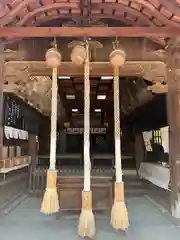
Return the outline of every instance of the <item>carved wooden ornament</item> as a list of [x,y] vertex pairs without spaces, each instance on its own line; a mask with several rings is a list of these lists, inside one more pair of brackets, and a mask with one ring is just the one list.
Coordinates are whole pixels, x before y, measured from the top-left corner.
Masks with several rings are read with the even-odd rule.
[[156,83],[151,86],[149,86],[146,88],[154,93],[158,94],[167,93],[168,91],[168,85],[166,84]]

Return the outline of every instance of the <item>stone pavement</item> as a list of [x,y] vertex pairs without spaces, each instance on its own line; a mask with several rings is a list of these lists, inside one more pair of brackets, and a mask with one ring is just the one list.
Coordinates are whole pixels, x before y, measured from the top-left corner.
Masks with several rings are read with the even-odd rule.
[[[124,175],[126,197],[130,223],[130,227],[126,235],[113,230],[109,223],[109,213],[98,213],[96,216],[97,233],[94,239],[97,240],[180,240],[180,222],[172,218],[168,212],[169,193],[146,182],[138,179],[134,171],[126,171]],[[51,216],[47,217],[40,213],[40,209],[41,199],[33,198],[28,197],[5,216],[0,216],[0,240],[76,240],[81,239],[77,234],[77,225],[78,215],[61,212],[60,218],[56,218],[56,216]]]
[[[0,218],[0,240],[50,240],[76,240],[81,239],[77,234],[77,223],[78,215],[64,215],[63,213],[59,220],[54,216],[47,217],[39,212],[40,206],[40,200],[35,198],[27,198],[5,217]],[[140,197],[127,197],[127,204],[129,212],[130,223],[131,225],[126,235],[115,231],[111,227],[109,223],[109,218],[108,214],[97,214],[96,218],[97,228],[97,233],[94,239],[97,240],[165,240],[180,240],[180,229],[177,224],[175,225],[170,217],[162,212],[144,197]]]

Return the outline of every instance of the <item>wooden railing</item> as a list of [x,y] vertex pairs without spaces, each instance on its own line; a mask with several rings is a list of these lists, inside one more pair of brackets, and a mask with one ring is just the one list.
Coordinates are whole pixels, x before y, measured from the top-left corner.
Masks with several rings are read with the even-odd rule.
[[[61,209],[66,210],[77,210],[81,208],[81,192],[83,189],[83,169],[58,169],[58,173],[57,186],[59,196],[61,203]],[[106,209],[110,209],[112,202],[113,192],[112,194],[113,184],[113,169],[108,168],[104,169],[92,169],[91,183],[93,194],[93,203],[94,209],[101,210]],[[47,169],[38,167],[40,168],[35,168],[31,170],[29,178],[29,193],[34,196],[38,197],[42,197],[46,186],[46,177]],[[73,202],[72,199],[76,199]]]
[[46,179],[47,169],[43,168],[36,168],[32,169],[31,167],[29,178],[29,190],[30,194],[34,195],[35,196],[41,196],[43,194],[46,184]]

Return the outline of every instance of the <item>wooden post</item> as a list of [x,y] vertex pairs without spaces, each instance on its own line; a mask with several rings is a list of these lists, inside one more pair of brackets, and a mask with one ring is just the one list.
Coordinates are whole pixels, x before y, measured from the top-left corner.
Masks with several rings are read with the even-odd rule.
[[0,160],[2,160],[2,156],[3,142],[3,130],[4,132],[3,123],[3,90],[4,80],[3,76],[4,66],[4,44],[1,38],[0,41]]
[[176,44],[173,44],[168,47],[167,68],[167,80],[168,86],[167,103],[168,119],[170,132],[169,139],[169,153],[170,173],[171,188],[170,197],[171,209],[172,215],[176,218],[180,218],[180,75],[178,75],[176,70],[180,62],[179,53],[180,41],[176,40]]
[[42,117],[40,120],[40,122],[39,127],[40,125],[39,132],[39,136],[38,134],[39,140],[39,153],[37,154],[42,155],[48,155],[49,157],[50,151],[50,122],[46,117]]
[[32,169],[36,167],[37,161],[38,160],[37,153],[37,148],[36,139],[36,135],[31,133],[30,132],[28,137],[29,151],[29,155],[31,158],[31,165]]
[[139,133],[135,135],[135,150],[134,148],[135,153],[136,167],[137,173],[138,175],[138,171],[142,162],[143,162],[145,155],[145,150],[143,138],[142,133]]

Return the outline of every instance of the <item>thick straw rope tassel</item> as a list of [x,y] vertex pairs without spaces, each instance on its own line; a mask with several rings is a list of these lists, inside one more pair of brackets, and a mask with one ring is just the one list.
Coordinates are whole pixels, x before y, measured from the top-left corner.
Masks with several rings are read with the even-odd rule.
[[90,161],[90,143],[89,139],[90,121],[89,115],[90,107],[90,90],[89,69],[89,50],[88,43],[86,43],[86,57],[85,64],[84,93],[84,189],[82,193],[82,207],[80,216],[78,224],[78,234],[82,237],[88,237],[92,238],[94,236],[95,232],[95,219],[94,215],[92,211],[92,193],[90,187],[91,162]]
[[120,116],[119,95],[119,66],[114,66],[114,126],[115,146],[115,157],[116,177],[114,199],[114,205],[112,206],[111,215],[111,225],[112,225],[114,229],[127,231],[129,225],[127,208],[126,208],[124,196],[124,184],[122,178],[121,154],[121,150],[120,131]]
[[57,190],[56,186],[57,180],[56,159],[56,140],[57,120],[57,68],[61,59],[60,53],[56,52],[58,51],[54,48],[51,48],[47,54],[49,58],[47,61],[48,65],[52,65],[50,66],[53,67],[52,72],[52,89],[51,110],[51,130],[50,151],[50,164],[49,169],[47,172],[47,179],[46,188],[43,199],[41,207],[41,212],[47,215],[58,212],[59,210],[59,202]]

